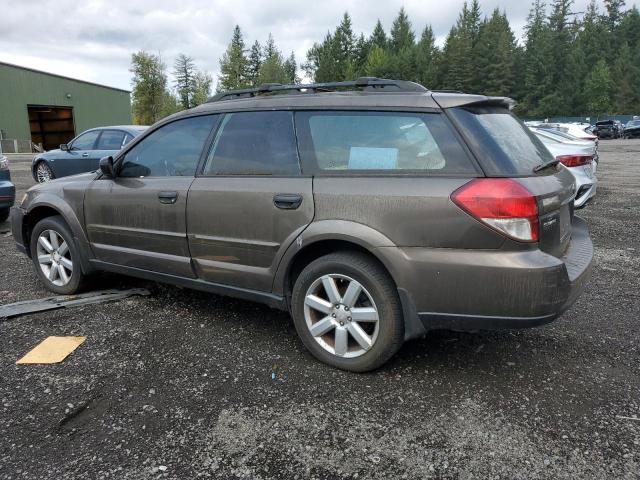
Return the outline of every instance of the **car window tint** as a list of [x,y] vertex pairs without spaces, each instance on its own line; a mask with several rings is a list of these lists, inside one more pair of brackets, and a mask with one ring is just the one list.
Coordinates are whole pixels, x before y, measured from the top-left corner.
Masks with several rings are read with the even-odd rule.
[[318,169],[324,171],[409,171],[451,173],[476,173],[474,168],[446,121],[438,114],[401,113],[391,112],[337,112],[298,112],[297,117],[299,128],[305,138],[303,150],[313,158]]
[[300,172],[292,113],[283,111],[273,111],[269,112],[243,112],[226,114],[220,125],[204,168],[204,175],[294,175]]
[[97,139],[100,132],[99,130],[94,130],[85,133],[79,136],[72,144],[72,149],[77,150],[93,150],[95,142]]
[[97,150],[118,150],[122,147],[125,137],[125,133],[121,131],[113,130],[106,130],[102,132],[102,133],[98,142]]
[[541,140],[508,110],[497,107],[488,107],[484,108],[453,108],[448,110],[460,127],[473,151],[479,159],[486,173],[490,175],[500,176],[519,175],[531,175],[534,168],[538,165],[552,161],[553,157]]
[[217,115],[210,115],[187,118],[175,121],[161,127],[142,140],[126,153],[122,166],[118,174],[123,177],[172,176],[193,176],[195,172],[204,144],[216,121]]

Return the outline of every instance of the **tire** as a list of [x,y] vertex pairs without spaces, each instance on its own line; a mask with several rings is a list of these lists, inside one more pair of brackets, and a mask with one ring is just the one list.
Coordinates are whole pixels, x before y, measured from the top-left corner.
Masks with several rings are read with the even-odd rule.
[[[47,289],[58,294],[73,294],[81,291],[87,285],[87,278],[82,272],[79,257],[79,250],[67,225],[61,216],[51,216],[43,219],[36,224],[32,232],[30,242],[30,252],[38,276]],[[41,240],[42,236],[49,244]],[[56,271],[51,273],[52,268]],[[49,256],[49,259],[43,258]]]
[[[404,340],[404,325],[401,305],[395,285],[385,270],[374,260],[365,254],[354,252],[337,252],[316,259],[304,268],[296,280],[292,292],[292,314],[297,333],[308,350],[319,360],[336,368],[356,372],[371,371],[381,366],[397,352]],[[349,293],[349,286],[353,283],[352,293],[359,291],[355,296]],[[333,289],[333,300],[329,293]],[[357,320],[351,316],[357,316],[362,320]],[[310,331],[315,327],[315,332]]]
[[10,212],[10,208],[0,208],[0,223],[2,223],[8,219]]
[[36,164],[35,169],[35,178],[38,183],[45,183],[55,178],[55,176],[49,165],[45,161],[41,161]]

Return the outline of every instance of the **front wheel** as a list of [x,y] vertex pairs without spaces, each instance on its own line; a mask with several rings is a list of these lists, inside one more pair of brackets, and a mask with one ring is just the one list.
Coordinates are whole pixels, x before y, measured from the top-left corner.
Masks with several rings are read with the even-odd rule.
[[49,290],[59,294],[71,294],[79,292],[86,285],[86,278],[81,270],[78,249],[73,241],[73,237],[62,217],[58,216],[53,216],[44,219],[37,223],[32,232],[30,246],[31,256],[39,278]]
[[355,252],[338,252],[321,257],[309,264],[299,275],[294,285],[292,299],[292,313],[296,329],[302,341],[314,356],[325,363],[341,369],[358,372],[370,371],[380,366],[393,356],[403,343],[404,331],[402,311],[396,288],[388,274],[375,260],[364,254]]
[[38,183],[44,183],[49,181],[55,178],[55,177],[51,169],[47,163],[41,160],[36,166],[36,179]]

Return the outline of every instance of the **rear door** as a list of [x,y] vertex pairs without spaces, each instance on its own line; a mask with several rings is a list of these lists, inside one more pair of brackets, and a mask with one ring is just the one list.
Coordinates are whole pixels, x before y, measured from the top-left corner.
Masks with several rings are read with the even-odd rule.
[[190,188],[187,210],[188,240],[194,266],[198,277],[206,281],[262,291],[270,291],[279,260],[287,248],[313,219],[314,209],[311,177],[302,175],[298,158],[292,112],[283,111],[226,113],[222,118],[203,166],[202,174],[197,177]]
[[116,178],[100,178],[94,181],[86,191],[84,205],[86,226],[92,250],[98,261],[183,277],[195,277],[191,264],[187,239],[186,214],[188,192],[207,140],[217,120],[217,114],[180,119],[164,125],[152,132],[126,152],[118,164]]

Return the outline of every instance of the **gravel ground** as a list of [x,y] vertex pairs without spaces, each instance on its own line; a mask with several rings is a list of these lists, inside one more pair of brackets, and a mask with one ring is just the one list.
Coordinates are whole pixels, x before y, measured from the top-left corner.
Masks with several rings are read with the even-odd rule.
[[[640,265],[640,141],[601,141],[600,184],[597,200],[579,213],[588,220],[597,251],[592,281],[572,309],[551,325],[529,330],[474,333],[433,332],[424,339],[408,342],[391,362],[372,374],[348,374],[319,364],[303,349],[286,314],[259,305],[115,276],[100,278],[103,287],[148,286],[153,296],[21,317],[0,324],[0,478],[74,479],[79,478],[318,478],[444,478],[448,479],[487,478],[640,478],[640,381],[638,272]],[[10,237],[0,233],[0,304],[48,295],[38,283],[30,261],[15,250]],[[60,365],[16,366],[15,361],[48,335],[86,335],[88,340]],[[21,194],[31,183],[27,164],[15,163],[12,171]]]

